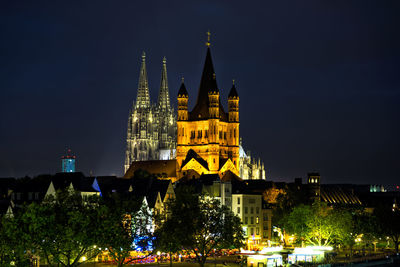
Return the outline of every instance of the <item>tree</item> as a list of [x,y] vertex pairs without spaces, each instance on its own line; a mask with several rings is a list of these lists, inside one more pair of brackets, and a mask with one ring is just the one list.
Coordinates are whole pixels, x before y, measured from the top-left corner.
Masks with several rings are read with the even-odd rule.
[[[184,249],[192,251],[196,256],[196,261],[203,267],[211,251],[218,248],[238,248],[243,246],[244,237],[240,219],[231,212],[228,207],[221,205],[218,200],[203,195],[199,196],[193,194],[191,190],[186,188],[177,190],[176,198],[172,203],[170,209],[170,215],[160,227],[157,238],[159,244],[166,244],[173,248],[180,247]],[[173,236],[176,237],[167,242],[167,239]]]
[[146,250],[151,249],[152,241],[152,219],[150,211],[145,200],[140,201],[139,199],[125,198],[115,196],[107,200],[101,210],[103,221],[101,230],[105,237],[101,246],[107,248],[111,256],[116,262],[119,267],[132,262],[136,259],[129,259],[131,250]]
[[329,208],[326,203],[320,202],[315,202],[312,206],[306,205],[302,205],[295,207],[288,217],[285,226],[289,233],[294,234],[301,240],[303,240],[308,244],[321,246],[325,246],[341,242],[348,236],[351,230],[351,214],[345,210]]
[[181,233],[178,233],[179,230],[174,223],[174,220],[166,220],[163,224],[159,218],[159,224],[160,222],[161,226],[155,230],[154,235],[155,237],[154,242],[155,240],[154,246],[156,250],[168,252],[170,256],[170,266],[172,267],[172,261],[173,263],[172,254],[177,252],[181,250],[179,235]]
[[25,238],[30,240],[33,249],[39,250],[47,261],[50,266],[60,265],[65,266],[77,266],[86,261],[81,257],[85,256],[87,261],[95,257],[100,251],[96,246],[102,239],[102,234],[99,226],[102,222],[99,212],[99,201],[96,197],[83,200],[79,195],[69,191],[57,192],[55,199],[51,196],[46,198],[41,204],[33,203],[29,205],[23,213],[21,219],[21,227]]
[[4,214],[0,219],[0,266],[8,266],[12,263],[17,266],[29,266],[29,260],[27,256],[26,249],[30,245],[27,245],[27,240],[23,240],[23,236],[21,230],[19,226],[19,218],[17,214],[11,217]]
[[385,237],[389,237],[393,242],[396,253],[399,253],[400,237],[400,210],[396,209],[392,209],[388,207],[378,207],[374,209],[374,214],[377,218],[378,224],[379,224],[378,233]]

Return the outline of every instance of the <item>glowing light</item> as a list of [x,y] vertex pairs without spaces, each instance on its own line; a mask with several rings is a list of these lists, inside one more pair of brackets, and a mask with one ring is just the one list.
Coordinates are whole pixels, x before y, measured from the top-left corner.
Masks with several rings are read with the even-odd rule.
[[281,246],[277,246],[279,247],[264,247],[260,252],[261,254],[274,252],[278,252],[282,250],[284,248]]
[[329,246],[308,246],[304,248],[295,248],[294,250],[294,254],[303,254],[316,255],[320,255],[324,253],[324,251],[331,251],[333,248]]
[[81,259],[81,261],[86,261],[87,258],[84,256],[82,256]]

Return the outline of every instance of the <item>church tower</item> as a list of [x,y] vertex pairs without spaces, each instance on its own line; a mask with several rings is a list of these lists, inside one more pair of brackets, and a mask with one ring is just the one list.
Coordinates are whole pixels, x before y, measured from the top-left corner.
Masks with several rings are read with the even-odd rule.
[[158,122],[155,108],[150,103],[149,88],[146,67],[146,57],[144,52],[143,52],[136,99],[136,103],[133,103],[131,112],[130,113],[128,121],[127,140],[127,147],[125,157],[124,172],[126,172],[133,161],[158,159]]
[[167,74],[166,59],[164,56],[163,61],[159,94],[157,107],[158,127],[159,149],[159,160],[167,160],[173,158],[175,153],[176,141],[176,119],[173,108],[170,104],[169,92]]
[[231,90],[228,101],[229,110],[229,114],[225,112],[221,103],[219,91],[210,51],[209,42],[207,42],[207,52],[196,103],[192,111],[188,113],[188,94],[185,86],[183,82],[178,93],[178,112],[177,129],[178,133],[177,142],[177,163],[183,176],[190,170],[195,170],[199,175],[204,174],[218,174],[222,177],[228,170],[239,176],[239,98],[235,86]]
[[161,78],[157,104],[151,104],[150,100],[149,87],[146,66],[146,57],[144,52],[142,58],[138,86],[136,99],[136,103],[133,103],[128,119],[127,140],[127,146],[125,154],[124,174],[133,162],[138,161],[161,160],[171,159],[175,156],[176,140],[176,119],[173,108],[170,103],[166,62],[165,56],[162,62]]

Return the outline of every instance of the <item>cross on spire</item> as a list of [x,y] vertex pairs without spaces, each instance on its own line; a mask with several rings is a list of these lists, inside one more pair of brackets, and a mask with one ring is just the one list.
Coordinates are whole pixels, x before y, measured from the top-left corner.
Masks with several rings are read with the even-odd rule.
[[210,47],[210,36],[211,34],[209,30],[208,30],[206,34],[207,34],[207,39],[206,46],[209,47]]

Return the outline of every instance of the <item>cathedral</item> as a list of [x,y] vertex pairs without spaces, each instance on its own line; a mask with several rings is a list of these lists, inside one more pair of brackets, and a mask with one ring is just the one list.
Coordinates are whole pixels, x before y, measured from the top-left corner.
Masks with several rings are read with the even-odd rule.
[[222,177],[226,171],[230,171],[239,177],[239,97],[234,84],[233,84],[228,97],[228,113],[225,112],[220,99],[220,93],[217,83],[211,56],[210,48],[208,47],[196,103],[193,109],[189,112],[188,107],[189,96],[183,81],[178,94],[177,145],[176,152],[177,150],[176,160],[182,174],[183,175],[193,170],[198,174],[218,174]]
[[160,175],[160,178],[167,178],[176,181],[183,177],[197,178],[204,174],[217,174],[222,178],[226,175],[234,175],[243,179],[265,179],[265,172],[264,165],[260,160],[256,161],[250,157],[250,153],[245,153],[239,140],[239,97],[234,81],[230,90],[227,101],[228,111],[225,111],[220,98],[220,93],[212,60],[210,47],[208,41],[206,56],[195,106],[189,111],[189,95],[183,79],[177,97],[178,109],[176,118],[170,102],[165,57],[163,63],[158,102],[155,106],[150,104],[149,89],[146,68],[145,57],[143,53],[140,72],[136,103],[134,103],[130,112],[128,123],[126,156],[124,168],[126,178],[132,177],[135,171],[139,169],[145,170],[151,173]]
[[124,173],[128,170],[132,162],[136,161],[163,160],[172,159],[175,153],[176,139],[176,118],[173,108],[170,103],[166,63],[166,58],[163,59],[161,78],[158,100],[157,104],[151,104],[150,100],[149,89],[146,67],[146,60],[145,53],[143,53],[140,71],[136,102],[132,104],[128,119],[127,140],[127,144],[125,156]]

